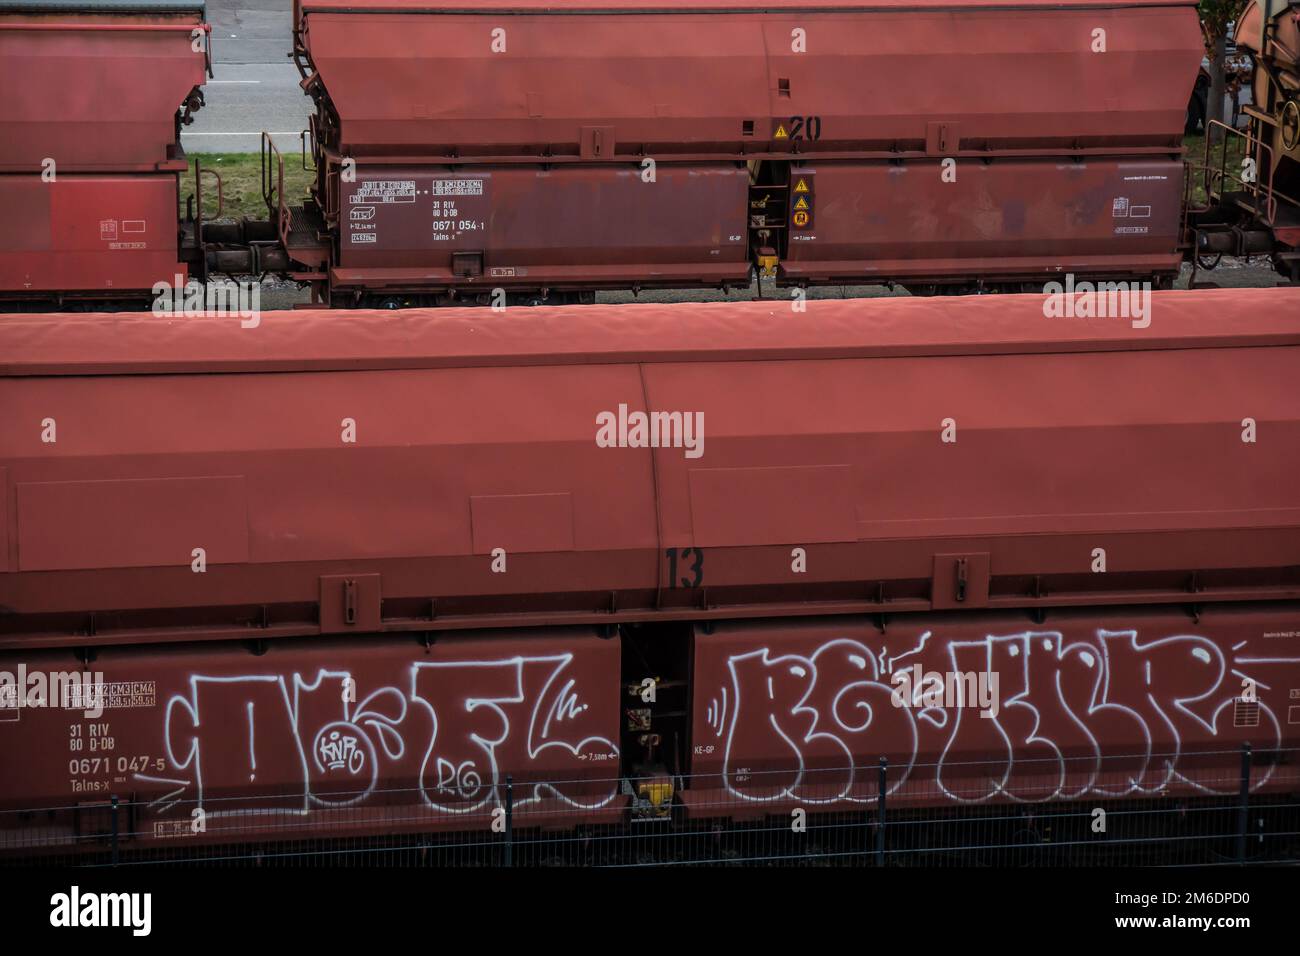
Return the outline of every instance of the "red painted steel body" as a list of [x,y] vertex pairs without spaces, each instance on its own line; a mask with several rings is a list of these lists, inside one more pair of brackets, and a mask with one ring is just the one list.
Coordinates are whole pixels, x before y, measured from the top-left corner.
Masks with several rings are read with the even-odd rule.
[[[884,163],[810,163],[794,166],[791,176],[808,184],[814,208],[807,230],[794,231],[783,269],[786,277],[818,281],[873,275],[941,281],[971,270],[992,277],[1058,270],[1083,275],[1101,272],[1147,274],[1179,268],[1183,175],[1182,162],[1166,159],[1072,162],[1055,159],[1013,160],[963,165],[957,175],[961,188],[946,189],[939,160],[899,165]],[[1119,197],[1125,213],[1136,210],[1141,216],[1117,216]]]
[[[960,124],[960,138],[976,148],[1126,145],[1175,146],[1184,124],[1187,80],[1193,79],[1201,50],[1193,5],[1167,0],[1117,8],[1111,3],[963,2],[919,3],[619,3],[574,5],[417,2],[297,0],[308,51],[339,115],[342,143],[356,157],[389,152],[470,156],[498,153],[535,156],[542,144],[558,156],[579,156],[584,125],[607,129],[601,160],[750,146],[749,151],[822,152],[851,145],[925,141],[932,120]],[[820,139],[776,139],[777,129],[792,115],[820,115],[823,126]],[[492,52],[492,28],[505,28],[505,52]],[[1106,53],[1092,52],[1094,29],[1107,30]],[[792,29],[807,32],[807,53],[792,49]],[[755,121],[753,136],[743,136],[744,119]],[[778,89],[776,78],[789,79],[789,95]]]
[[205,81],[207,37],[200,4],[186,10],[181,2],[171,9],[96,11],[94,7],[0,12],[0,163],[0,198],[7,215],[0,237],[0,299],[42,298],[48,295],[106,299],[148,296],[153,285],[188,273],[178,258],[179,211],[177,174],[188,168],[177,135],[177,111]]
[[[344,214],[337,278],[381,289],[387,280],[400,287],[417,275],[426,281],[457,282],[455,255],[493,249],[493,259],[484,266],[483,282],[528,281],[536,275],[573,284],[624,285],[644,282],[693,284],[705,278],[717,283],[748,284],[750,267],[745,244],[748,177],[743,167],[715,164],[664,168],[656,185],[671,201],[647,205],[639,171],[629,167],[592,170],[476,167],[470,180],[456,174],[434,176],[427,168],[359,168],[356,184],[343,184]],[[476,194],[427,199],[448,183],[474,183]],[[403,192],[378,192],[380,183],[409,183]],[[436,223],[430,219],[429,202],[441,203]]]
[[177,180],[175,174],[131,175],[93,175],[65,173],[52,182],[43,182],[39,176],[0,176],[0,204],[21,227],[0,231],[0,292],[23,293],[49,290],[98,292],[108,295],[150,288],[159,281],[175,284],[175,275],[187,272],[178,261],[176,202]]
[[[274,834],[486,826],[504,780],[578,779],[579,789],[552,795],[555,825],[622,810],[609,781],[632,766],[616,704],[627,681],[609,625],[696,629],[679,662],[689,686],[689,808],[693,814],[779,812],[790,800],[861,801],[874,760],[888,754],[904,805],[1222,793],[1246,739],[1262,754],[1300,743],[1291,692],[1300,688],[1300,426],[1300,289],[1155,293],[1146,329],[1118,319],[1045,319],[1043,296],[815,301],[800,315],[783,303],[338,313],[268,313],[251,329],[229,320],[109,316],[20,317],[0,324],[0,647],[0,670],[102,671],[106,683],[153,682],[149,704],[120,703],[80,723],[148,758],[149,769],[65,762],[68,713],[35,709],[0,727],[39,770],[0,795],[11,804],[130,789],[164,811],[139,823],[147,840],[184,835],[175,800],[205,799],[241,813],[278,802]],[[891,676],[910,666],[1000,673],[997,715],[887,705]],[[704,415],[700,456],[683,447],[599,447],[598,416],[619,407]],[[1251,781],[1256,791],[1295,786],[1294,769],[1261,755]],[[432,746],[424,703],[440,692],[448,716]],[[1258,707],[1238,707],[1243,678],[1259,681]],[[344,708],[335,684],[352,675],[357,706]],[[1256,421],[1257,442],[1242,442],[1243,418]],[[82,668],[75,651],[90,646],[99,656]],[[958,441],[940,439],[949,418]]]
[[[33,637],[74,645],[91,610],[102,642],[116,629],[236,629],[264,604],[287,634],[346,628],[307,611],[322,597],[322,576],[365,571],[381,575],[385,630],[427,627],[433,598],[440,627],[475,626],[496,613],[541,623],[566,612],[591,621],[701,612],[702,591],[669,580],[665,549],[707,548],[707,606],[769,605],[767,588],[798,586],[791,604],[866,598],[856,581],[890,581],[894,598],[926,597],[937,555],[985,553],[992,568],[988,606],[1014,606],[1026,576],[1059,577],[1054,599],[1172,586],[1177,597],[1187,572],[1218,573],[1223,588],[1243,569],[1282,588],[1282,570],[1300,563],[1300,490],[1290,477],[1300,465],[1300,409],[1293,383],[1300,347],[1294,290],[1156,293],[1147,330],[1123,320],[1044,319],[1042,297],[812,302],[801,316],[773,303],[559,308],[517,313],[265,313],[256,329],[228,320],[64,316],[16,319],[0,325],[0,466],[6,488],[0,557],[0,629],[11,648]],[[703,414],[702,455],[679,448],[597,447],[597,415],[628,409]],[[805,577],[789,576],[789,545],[816,547],[819,558]],[[1250,415],[1270,440],[1243,444],[1240,419]],[[1094,547],[1110,551],[1108,574],[1089,574]],[[509,574],[490,572],[493,548],[511,553]],[[191,573],[192,549],[206,548],[207,573]],[[957,443],[938,440],[947,417],[961,430]],[[57,422],[57,443],[43,440],[45,419]],[[344,442],[345,418],[356,423],[356,443]]]
[[202,46],[195,50],[194,31],[205,31],[199,4],[193,10],[147,13],[129,10],[111,13],[68,10],[43,13],[0,12],[0,88],[7,92],[0,102],[0,173],[41,172],[45,160],[54,158],[59,172],[156,172],[178,158],[174,116],[191,91],[204,83],[206,61]]

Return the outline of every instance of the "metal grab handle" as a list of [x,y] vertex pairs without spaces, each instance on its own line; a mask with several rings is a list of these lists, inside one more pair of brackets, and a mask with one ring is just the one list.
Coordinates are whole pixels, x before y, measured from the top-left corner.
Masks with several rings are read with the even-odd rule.
[[210,175],[215,179],[218,195],[218,205],[216,213],[210,218],[214,219],[220,219],[224,210],[224,199],[223,182],[220,174],[217,170],[210,168],[201,168],[196,159],[196,175],[201,176],[204,174]]

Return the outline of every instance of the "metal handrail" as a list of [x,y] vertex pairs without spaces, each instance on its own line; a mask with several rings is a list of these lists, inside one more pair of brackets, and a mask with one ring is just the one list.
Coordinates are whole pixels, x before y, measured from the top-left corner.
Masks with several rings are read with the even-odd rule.
[[267,132],[263,131],[261,156],[262,194],[270,215],[276,219],[278,236],[283,247],[287,249],[290,226],[290,213],[284,197],[284,158]]
[[[1275,226],[1279,201],[1300,209],[1300,201],[1275,189],[1273,185],[1274,167],[1271,147],[1256,135],[1252,129],[1243,131],[1217,120],[1210,120],[1206,127],[1204,167],[1204,182],[1207,201],[1222,198],[1225,184],[1234,183],[1254,200],[1254,212],[1270,227]],[[1256,162],[1256,176],[1251,180],[1244,179],[1238,174],[1229,172],[1227,167],[1229,135],[1245,138],[1244,156]],[[1217,170],[1212,164],[1211,151],[1214,147],[1211,130],[1217,127],[1225,131],[1219,143],[1220,152]],[[1259,175],[1261,165],[1267,168],[1265,179]]]

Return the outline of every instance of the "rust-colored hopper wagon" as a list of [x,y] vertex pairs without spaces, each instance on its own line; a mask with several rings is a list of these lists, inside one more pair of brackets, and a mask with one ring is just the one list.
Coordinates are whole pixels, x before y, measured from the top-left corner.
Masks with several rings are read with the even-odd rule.
[[208,62],[208,39],[202,0],[0,0],[0,257],[0,309],[60,306],[72,310],[86,303],[147,307],[154,284],[187,277],[179,200],[181,176],[188,167],[178,139],[181,124],[200,106]]
[[317,107],[313,123],[317,209],[280,211],[293,255],[336,304],[406,304],[489,301],[493,288],[534,299],[582,299],[598,288],[749,285],[751,267],[785,285],[894,281],[919,290],[1040,287],[1052,275],[1171,280],[1178,272],[1183,182],[1181,150],[1185,105],[1203,51],[1195,5],[1181,0],[1043,2],[1039,0],[847,0],[833,4],[791,0],[584,0],[563,6],[531,0],[295,0],[295,53]]

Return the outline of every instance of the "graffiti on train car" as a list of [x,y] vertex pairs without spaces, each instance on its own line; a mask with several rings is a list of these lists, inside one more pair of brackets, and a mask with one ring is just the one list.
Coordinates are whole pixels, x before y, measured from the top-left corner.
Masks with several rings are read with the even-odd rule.
[[[602,692],[581,674],[572,653],[479,660],[417,661],[396,669],[391,682],[370,686],[346,668],[222,675],[190,674],[187,688],[166,700],[161,729],[167,771],[134,777],[144,786],[170,788],[150,804],[160,814],[178,805],[204,807],[208,816],[222,812],[223,799],[207,799],[213,794],[246,793],[225,806],[298,812],[358,805],[391,786],[414,786],[424,806],[448,814],[469,814],[501,803],[507,768],[549,781],[516,785],[515,805],[552,799],[576,808],[599,808],[613,800],[618,747],[611,738],[613,708],[593,708],[591,695]],[[575,779],[604,763],[611,768],[596,785]]]
[[[756,802],[796,799],[809,803],[874,800],[878,757],[888,754],[890,793],[924,775],[944,798],[969,804],[998,799],[1025,801],[1152,794],[1176,785],[1207,793],[1237,792],[1236,775],[1208,779],[1185,766],[1192,745],[1202,750],[1221,741],[1227,749],[1248,737],[1258,749],[1278,746],[1289,713],[1278,714],[1259,696],[1267,689],[1286,690],[1300,683],[1299,659],[1243,639],[1226,645],[1193,633],[1144,635],[1137,630],[1096,630],[1076,638],[1058,630],[1044,629],[943,640],[928,630],[901,640],[897,635],[829,639],[822,643],[758,639],[710,647],[708,637],[697,641],[697,681],[703,671],[723,678],[711,688],[696,686],[696,764],[717,768],[732,795]],[[955,703],[941,699],[943,675],[989,675],[999,698],[991,708],[972,695]],[[899,688],[910,688],[912,699],[899,707]],[[790,770],[753,772],[757,764]],[[1273,772],[1271,767],[1253,785],[1262,786]],[[818,768],[850,768],[830,776]]]

